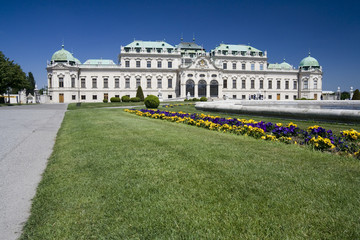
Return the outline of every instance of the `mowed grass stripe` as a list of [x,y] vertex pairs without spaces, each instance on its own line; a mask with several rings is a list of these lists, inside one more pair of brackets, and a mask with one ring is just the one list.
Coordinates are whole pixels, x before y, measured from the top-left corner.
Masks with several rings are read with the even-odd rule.
[[30,218],[25,227],[22,239],[262,239],[300,239],[304,238],[347,239],[359,238],[360,163],[356,160],[313,151],[293,145],[256,140],[249,137],[215,132],[192,126],[136,116],[125,112],[121,109],[92,109],[80,111],[68,111],[58,134],[54,149],[34,200]]

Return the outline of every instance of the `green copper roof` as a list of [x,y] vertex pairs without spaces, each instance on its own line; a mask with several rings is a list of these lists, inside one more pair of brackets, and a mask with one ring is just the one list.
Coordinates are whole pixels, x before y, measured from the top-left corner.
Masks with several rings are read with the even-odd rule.
[[213,50],[218,51],[235,51],[239,52],[243,51],[258,52],[262,52],[262,51],[248,45],[241,45],[225,44],[221,44]]
[[169,44],[164,41],[148,41],[134,40],[133,42],[125,46],[125,48],[173,48],[175,47]]
[[280,64],[276,63],[274,64],[270,64],[268,65],[268,69],[284,70],[290,70],[294,68],[289,64],[290,63],[285,62],[285,60]]
[[114,60],[104,59],[88,59],[90,60],[85,60],[87,61],[83,64],[94,65],[114,65],[116,64],[112,61]]
[[291,70],[293,68],[289,63],[285,62],[285,59],[280,65],[282,69],[289,70]]
[[72,62],[76,62],[76,61],[72,54],[66,50],[64,49],[64,45],[62,45],[62,49],[54,53],[51,59],[51,61],[56,62],[68,62],[66,61]]
[[186,50],[187,49],[202,50],[203,48],[194,42],[182,42],[180,43],[175,47]]
[[317,60],[314,58],[310,56],[310,52],[309,55],[309,56],[303,59],[302,60],[299,65],[301,67],[320,67],[320,66]]
[[81,64],[80,60],[76,58],[74,58],[75,60],[76,65],[77,64]]

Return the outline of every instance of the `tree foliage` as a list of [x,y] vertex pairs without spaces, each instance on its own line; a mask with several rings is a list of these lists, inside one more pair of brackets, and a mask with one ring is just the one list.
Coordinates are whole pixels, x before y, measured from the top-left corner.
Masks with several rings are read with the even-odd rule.
[[343,93],[342,91],[340,98],[341,100],[350,99],[350,93],[345,91]]
[[142,101],[144,101],[144,96],[143,91],[141,87],[142,86],[138,86],[137,93],[136,92],[136,97],[140,99]]
[[354,92],[352,100],[360,100],[360,94],[359,89],[356,89]]
[[34,95],[34,91],[36,83],[34,79],[33,74],[30,72],[29,72],[27,77],[26,78],[28,82],[29,85],[27,89],[26,90],[26,91],[27,96],[30,92],[33,96]]
[[24,73],[19,65],[10,60],[0,51],[0,95],[4,95],[3,94],[8,92],[9,93],[14,90],[20,90],[26,88],[28,88],[29,85],[27,80],[26,79],[26,74]]

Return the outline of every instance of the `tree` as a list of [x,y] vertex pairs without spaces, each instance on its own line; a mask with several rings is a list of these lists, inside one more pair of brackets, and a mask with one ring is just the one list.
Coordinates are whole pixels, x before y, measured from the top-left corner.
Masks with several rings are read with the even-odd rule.
[[3,95],[7,92],[10,96],[10,92],[14,89],[18,90],[23,89],[28,87],[28,83],[26,80],[26,75],[22,70],[20,66],[12,61],[10,61],[0,50],[0,95],[4,96]]
[[356,89],[354,92],[352,100],[360,100],[360,94],[359,89]]
[[26,91],[27,96],[30,92],[33,96],[34,95],[34,91],[36,82],[35,81],[32,73],[30,72],[29,72],[27,77],[26,78],[28,82],[29,85]]
[[136,97],[140,98],[141,101],[144,101],[144,96],[143,91],[141,87],[142,86],[138,86]]
[[340,99],[343,100],[350,99],[350,93],[345,91],[341,93]]

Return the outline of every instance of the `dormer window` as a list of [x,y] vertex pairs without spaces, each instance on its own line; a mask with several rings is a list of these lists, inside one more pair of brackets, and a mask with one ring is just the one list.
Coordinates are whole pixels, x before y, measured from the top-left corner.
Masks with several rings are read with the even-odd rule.
[[141,48],[140,50],[140,48],[136,48],[136,52],[139,53],[140,53]]
[[161,48],[158,48],[157,51],[159,53],[161,53]]

